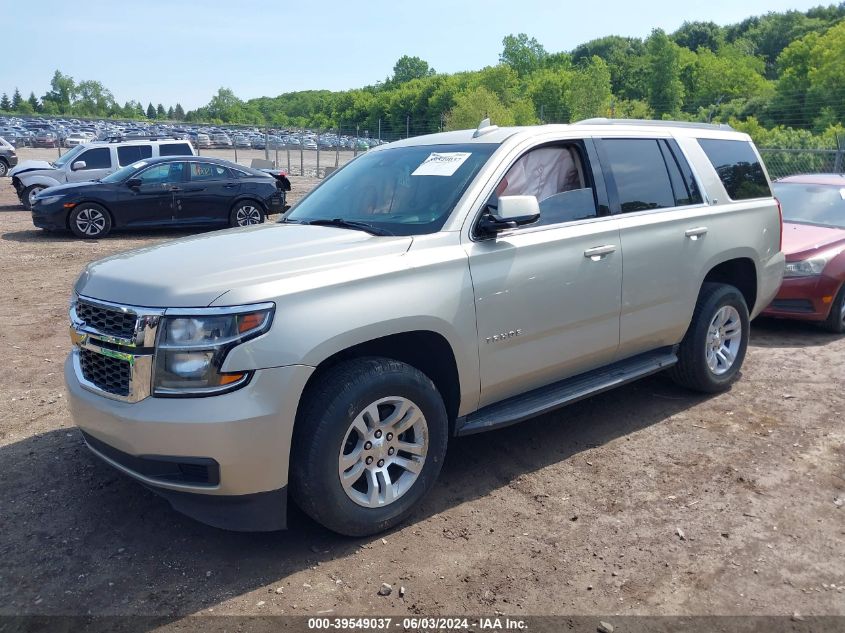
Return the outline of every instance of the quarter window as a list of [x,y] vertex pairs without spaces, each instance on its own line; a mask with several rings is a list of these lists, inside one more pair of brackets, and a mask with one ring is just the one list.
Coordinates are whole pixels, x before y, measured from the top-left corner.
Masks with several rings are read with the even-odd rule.
[[152,147],[149,145],[136,145],[134,146],[123,146],[117,148],[118,160],[120,166],[124,166],[152,156]]
[[184,155],[189,156],[193,154],[189,145],[185,143],[168,143],[168,144],[159,144],[159,156],[180,156]]
[[697,139],[700,145],[715,169],[729,196],[733,200],[742,200],[772,196],[771,191],[760,161],[749,142],[745,141],[714,139]]
[[84,170],[103,169],[107,169],[111,168],[110,148],[97,148],[88,150],[81,154],[74,162],[83,161],[87,164]]

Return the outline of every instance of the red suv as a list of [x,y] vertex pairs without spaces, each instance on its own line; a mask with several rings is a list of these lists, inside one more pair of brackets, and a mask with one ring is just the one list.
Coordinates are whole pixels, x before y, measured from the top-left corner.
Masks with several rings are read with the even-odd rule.
[[820,322],[826,329],[838,333],[845,333],[845,175],[827,174],[813,174],[787,177],[776,181],[773,186],[775,196],[781,202],[783,213],[783,250],[787,258],[783,284],[777,296],[762,314],[768,316]]

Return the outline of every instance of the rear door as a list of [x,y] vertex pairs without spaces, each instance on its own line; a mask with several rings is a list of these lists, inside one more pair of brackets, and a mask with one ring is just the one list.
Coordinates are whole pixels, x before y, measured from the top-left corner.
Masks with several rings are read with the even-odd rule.
[[240,181],[234,177],[229,169],[219,164],[196,161],[190,161],[188,165],[188,178],[182,191],[176,193],[177,221],[183,224],[227,224],[232,204],[241,186]]
[[185,162],[168,162],[154,165],[135,175],[141,182],[140,186],[132,188],[125,186],[120,195],[115,215],[116,226],[146,226],[175,223],[177,220],[175,208],[175,195],[183,186],[187,171]]
[[[67,176],[68,182],[82,182],[100,179],[115,170],[112,159],[112,148],[108,146],[102,147],[93,147],[83,151],[72,160]],[[74,169],[74,166],[81,162],[85,162],[85,166],[80,169]]]
[[596,142],[608,186],[611,207],[618,220],[624,260],[624,273],[620,322],[620,342],[617,360],[679,342],[686,331],[699,290],[701,274],[710,256],[709,246],[715,238],[709,234],[711,211],[702,198],[700,186],[679,146],[672,138],[604,138]]

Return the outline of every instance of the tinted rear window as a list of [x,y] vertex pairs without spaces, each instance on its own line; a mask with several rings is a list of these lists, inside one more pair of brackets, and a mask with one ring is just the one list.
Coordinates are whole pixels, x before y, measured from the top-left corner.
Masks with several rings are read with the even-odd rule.
[[121,166],[125,166],[145,158],[150,158],[152,155],[152,147],[148,145],[139,145],[135,146],[125,146],[117,148],[118,157],[118,161]]
[[172,143],[170,144],[163,144],[159,145],[159,156],[173,156],[192,155],[190,146],[186,143]]
[[622,213],[654,209],[675,207],[676,202],[666,165],[656,139],[604,139],[602,145],[604,154],[602,162],[606,159],[615,182]]
[[719,176],[730,198],[734,200],[740,200],[767,197],[772,195],[761,164],[750,143],[746,141],[711,139],[698,139],[699,143]]

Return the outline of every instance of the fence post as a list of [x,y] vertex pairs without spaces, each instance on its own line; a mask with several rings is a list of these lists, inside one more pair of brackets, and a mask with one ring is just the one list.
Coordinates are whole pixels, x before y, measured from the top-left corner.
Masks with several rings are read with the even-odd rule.
[[409,138],[409,129],[410,115],[406,115],[406,138]]
[[300,136],[299,150],[300,152],[300,176],[304,176],[304,150],[302,141],[302,137]]
[[269,160],[269,129],[265,128],[265,160]]
[[335,148],[336,146],[335,164],[335,168],[337,168],[339,164],[339,153],[341,141],[340,140],[340,126],[337,130],[336,139],[336,143]]
[[319,127],[317,130],[317,143],[316,166],[316,177],[320,179],[320,150],[321,132]]
[[837,150],[834,163],[834,173],[840,174],[843,173],[843,153],[845,153],[839,138],[838,134],[835,136],[837,145]]
[[382,122],[380,117],[378,120],[378,140],[381,141],[381,124]]
[[286,144],[287,164],[287,173],[290,174],[291,172],[290,147]]
[[235,142],[233,142],[234,154],[234,162],[237,163],[238,161],[238,159],[237,146]]
[[[274,165],[277,169],[280,168],[279,161],[278,146],[276,146],[275,151],[275,160]],[[290,171],[288,167],[288,174],[289,172]]]

